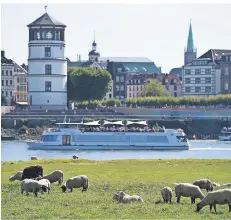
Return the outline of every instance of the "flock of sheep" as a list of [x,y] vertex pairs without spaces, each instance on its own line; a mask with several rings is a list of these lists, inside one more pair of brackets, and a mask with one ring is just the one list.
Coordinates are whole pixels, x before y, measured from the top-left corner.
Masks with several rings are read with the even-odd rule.
[[[198,198],[201,200],[196,206],[196,211],[199,212],[204,206],[209,205],[211,212],[213,207],[216,213],[216,204],[228,204],[229,208],[229,212],[231,212],[231,189],[222,189],[213,191],[213,186],[224,187],[230,186],[231,184],[224,184],[222,185],[212,182],[208,179],[201,179],[194,182],[193,184],[189,183],[175,183],[175,194],[177,198],[177,203],[181,203],[180,202],[181,197],[191,197],[191,204],[195,204],[195,199]],[[17,180],[21,181],[21,194],[25,191],[27,196],[31,192],[38,196],[38,192],[44,193],[45,192],[50,192],[51,188],[51,183],[58,182],[60,186],[63,181],[63,170],[56,170],[44,176],[43,175],[43,168],[40,166],[28,166],[23,171],[19,171],[8,179],[11,181]],[[68,188],[72,192],[74,188],[82,188],[82,192],[87,191],[88,187],[88,177],[85,175],[79,175],[68,179],[60,188],[61,188],[64,193]],[[139,196],[137,195],[129,195],[122,191],[118,191],[113,195],[113,199],[120,203],[143,202],[145,201]],[[169,187],[164,187],[161,191],[162,198],[164,203],[172,202],[173,190]],[[204,195],[201,189],[206,189],[208,195]]]

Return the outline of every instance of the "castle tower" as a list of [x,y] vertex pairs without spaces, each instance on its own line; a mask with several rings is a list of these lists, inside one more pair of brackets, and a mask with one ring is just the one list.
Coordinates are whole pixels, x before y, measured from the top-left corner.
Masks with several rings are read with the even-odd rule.
[[97,43],[95,41],[95,32],[94,34],[94,40],[92,44],[92,49],[89,53],[88,56],[89,54],[89,61],[92,62],[99,62],[100,53],[98,52],[97,51]]
[[195,50],[194,45],[193,36],[192,29],[191,20],[190,23],[188,38],[187,47],[184,54],[184,65],[188,64],[188,63],[192,62],[193,59],[196,59],[197,55],[196,48]]
[[65,25],[55,19],[46,12],[46,13],[28,25],[29,31],[29,42],[28,46],[29,51],[28,62],[28,101],[32,109],[41,107],[51,109],[62,109],[67,106],[67,61],[65,57]]

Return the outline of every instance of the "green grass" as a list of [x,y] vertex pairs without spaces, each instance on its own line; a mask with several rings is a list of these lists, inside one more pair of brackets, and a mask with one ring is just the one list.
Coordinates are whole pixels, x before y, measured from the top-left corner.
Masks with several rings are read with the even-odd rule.
[[[17,162],[12,163],[2,163],[2,219],[106,219],[231,219],[231,213],[228,213],[228,205],[217,205],[217,214],[209,212],[209,207],[207,206],[202,209],[200,213],[195,213],[195,205],[191,205],[191,198],[182,198],[181,204],[176,204],[175,192],[173,199],[173,204],[155,204],[153,203],[161,198],[160,189],[165,186],[169,186],[174,189],[173,182],[192,182],[200,178],[208,178],[215,182],[222,183],[231,182],[230,176],[231,164],[231,160],[128,160],[106,161],[70,160],[43,160],[39,161]],[[74,189],[72,193],[62,193],[57,183],[52,183],[52,190],[50,194],[41,194],[36,198],[32,193],[28,196],[20,194],[20,183],[17,181],[13,182],[9,182],[9,177],[17,171],[23,169],[24,167],[33,164],[38,164],[43,166],[45,174],[56,169],[62,169],[64,172],[64,182],[68,178],[77,175],[84,174],[89,177],[89,188],[87,192],[82,193],[80,189]],[[113,194],[119,190],[123,190],[129,194],[137,194],[142,196],[144,203],[122,204],[118,204],[112,200]]]

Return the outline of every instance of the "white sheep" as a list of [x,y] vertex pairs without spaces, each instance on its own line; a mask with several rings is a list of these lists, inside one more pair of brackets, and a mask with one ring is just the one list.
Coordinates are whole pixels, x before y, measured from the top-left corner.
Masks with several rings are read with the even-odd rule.
[[229,208],[229,212],[231,212],[231,189],[221,189],[216,191],[210,192],[208,193],[201,202],[197,204],[197,208],[196,211],[199,212],[204,206],[209,205],[210,205],[210,211],[211,213],[212,209],[213,206],[216,213],[216,204],[228,204]]
[[83,191],[87,191],[88,187],[88,177],[85,175],[79,175],[68,179],[64,185],[60,187],[63,191],[64,192],[66,192],[66,189],[70,189],[70,192],[74,191],[73,190],[73,188],[79,188],[83,187],[82,189],[82,193]]
[[201,201],[204,197],[204,195],[199,187],[189,183],[175,183],[175,192],[177,199],[177,203],[180,203],[180,200],[181,196],[186,197],[191,197],[191,203],[195,203],[195,199],[200,197]]
[[37,198],[38,195],[38,192],[42,189],[45,193],[46,191],[46,187],[40,184],[39,181],[31,179],[24,179],[21,183],[21,193],[22,195],[25,190],[26,192],[27,197],[29,194],[29,192],[33,192]]
[[139,202],[144,202],[144,201],[141,197],[137,195],[133,195],[131,196],[127,194],[122,191],[120,191],[116,193],[113,197],[114,200],[115,198],[118,202],[123,203]]
[[22,179],[22,177],[23,171],[17,171],[14,175],[9,178],[9,182],[10,180],[11,182],[17,180],[21,181]]
[[207,179],[200,179],[196,181],[192,184],[200,187],[200,189],[206,189],[207,193],[209,191],[213,191],[213,182],[212,184],[211,180]]
[[56,170],[42,177],[41,176],[36,178],[36,180],[46,179],[50,181],[50,183],[54,183],[54,182],[58,181],[59,185],[63,182],[63,178],[64,174],[62,170]]
[[166,203],[170,202],[171,204],[172,194],[172,189],[169,187],[165,187],[161,189],[161,194],[164,201]]
[[[51,189],[51,184],[49,180],[47,179],[42,179],[38,181],[40,184],[40,185],[45,186],[48,192],[49,193]],[[43,192],[45,190],[42,190],[42,194]]]

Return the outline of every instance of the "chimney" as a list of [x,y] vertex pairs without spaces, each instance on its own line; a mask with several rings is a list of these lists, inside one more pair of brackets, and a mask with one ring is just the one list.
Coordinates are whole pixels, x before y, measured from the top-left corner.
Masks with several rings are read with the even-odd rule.
[[1,50],[1,57],[5,57],[5,51],[3,50]]

